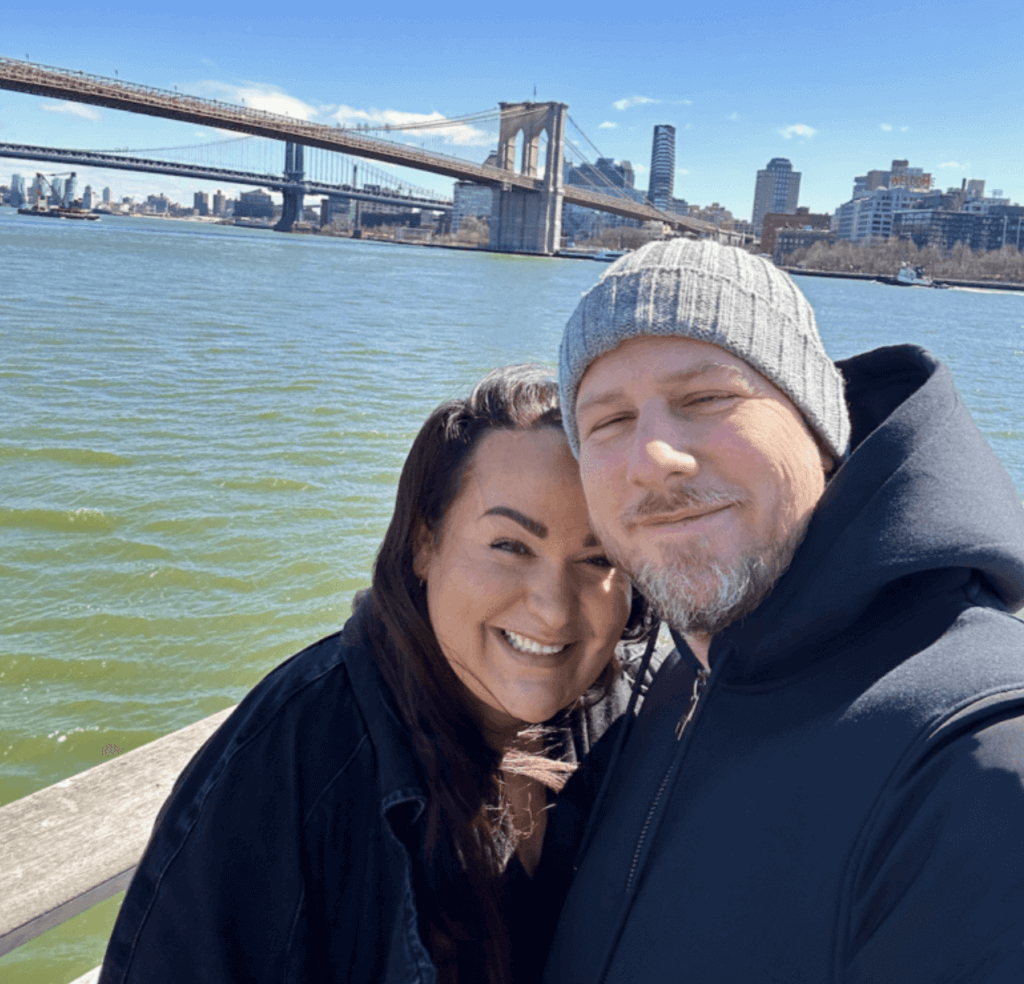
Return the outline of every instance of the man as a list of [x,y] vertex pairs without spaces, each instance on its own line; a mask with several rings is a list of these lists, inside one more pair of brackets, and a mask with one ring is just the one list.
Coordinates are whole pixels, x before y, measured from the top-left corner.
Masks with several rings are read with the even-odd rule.
[[894,345],[833,364],[822,349],[812,310],[790,279],[763,259],[715,243],[678,240],[650,245],[617,262],[582,300],[564,332],[559,373],[566,430],[579,461],[593,524],[607,549],[658,606],[682,654],[664,663],[609,767],[588,831],[564,836],[567,813],[556,806],[549,830],[554,851],[575,837],[576,869],[546,970],[548,984],[697,982],[1024,982],[1024,625],[1011,615],[1024,601],[1024,516],[1015,489],[957,397],[949,370],[921,348]]

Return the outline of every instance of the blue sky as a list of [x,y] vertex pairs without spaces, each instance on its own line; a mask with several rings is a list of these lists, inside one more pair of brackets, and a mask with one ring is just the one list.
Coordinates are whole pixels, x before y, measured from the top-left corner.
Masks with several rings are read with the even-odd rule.
[[[828,212],[849,198],[853,177],[902,157],[932,173],[940,186],[959,185],[962,178],[982,178],[1014,201],[1024,202],[1024,4],[997,3],[983,8],[941,1],[923,5],[777,4],[582,3],[557,5],[323,3],[313,0],[289,11],[277,5],[183,2],[174,6],[116,2],[90,9],[60,0],[37,10],[22,6],[1,12],[0,54],[153,85],[248,101],[321,120],[404,119],[406,114],[456,116],[536,96],[568,103],[570,116],[605,155],[635,163],[638,187],[646,187],[653,124],[670,123],[677,127],[675,194],[701,206],[717,201],[741,218],[750,218],[756,172],[773,156],[787,156],[802,174],[801,205]],[[176,146],[223,138],[198,127],[0,91],[0,141],[101,149]],[[94,171],[83,178],[123,195],[162,190],[188,204],[196,184],[177,179]],[[0,183],[35,167],[2,159]],[[416,183],[450,192],[450,180],[419,175]]]

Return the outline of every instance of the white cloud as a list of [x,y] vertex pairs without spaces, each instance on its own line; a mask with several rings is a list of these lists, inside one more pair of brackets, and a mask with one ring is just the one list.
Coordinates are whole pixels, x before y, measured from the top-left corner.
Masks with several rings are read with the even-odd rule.
[[795,136],[805,139],[810,139],[818,132],[816,129],[805,124],[794,124],[783,128],[777,131],[787,140]]
[[87,105],[66,101],[58,103],[45,103],[41,104],[41,110],[49,112],[60,113],[77,116],[89,120],[98,120],[102,118],[102,114],[99,109]]
[[939,164],[941,168],[963,169],[965,170],[970,167],[970,162],[962,163],[955,161],[948,161]]
[[260,83],[246,83],[235,85],[212,80],[208,80],[181,86],[181,91],[196,95],[242,104],[255,109],[308,121],[319,115],[319,110],[295,97],[289,95],[277,87]]
[[598,128],[603,129],[610,129],[615,128],[619,125],[615,122],[605,121],[600,123]]
[[737,111],[733,111],[727,118],[729,121],[736,122],[740,120],[740,116]]
[[891,132],[893,129],[893,125],[886,123],[880,123],[880,129],[885,132]]
[[685,176],[690,174],[688,169],[681,168],[677,168],[675,172],[676,174]]
[[623,98],[612,103],[613,107],[621,111],[636,105],[651,104],[657,104],[660,100],[644,96],[635,96],[628,98]]
[[634,163],[633,166],[634,172],[637,174],[645,174],[649,172],[649,166],[639,163]]
[[[367,124],[375,128],[385,126],[396,127],[419,123],[442,124],[432,126],[428,132],[431,137],[439,137],[449,143],[462,146],[486,146],[496,143],[496,134],[477,128],[465,123],[455,122],[443,126],[446,116],[435,111],[427,114],[393,110],[361,110],[342,105],[333,112],[330,118],[339,123],[344,127],[352,127],[362,124]],[[415,136],[419,131],[413,130],[411,135]]]
[[909,126],[901,126],[900,128],[900,132],[906,132],[909,130]]

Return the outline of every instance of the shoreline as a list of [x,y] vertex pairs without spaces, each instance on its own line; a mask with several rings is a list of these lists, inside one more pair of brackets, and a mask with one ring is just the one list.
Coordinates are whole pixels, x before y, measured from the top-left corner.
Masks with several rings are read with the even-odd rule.
[[[895,276],[853,272],[815,270],[791,267],[779,267],[792,276],[810,276],[840,279],[873,281],[889,285],[898,285]],[[1024,291],[1024,283],[1007,281],[950,279],[935,277],[932,282],[938,286],[959,287],[992,290]]]

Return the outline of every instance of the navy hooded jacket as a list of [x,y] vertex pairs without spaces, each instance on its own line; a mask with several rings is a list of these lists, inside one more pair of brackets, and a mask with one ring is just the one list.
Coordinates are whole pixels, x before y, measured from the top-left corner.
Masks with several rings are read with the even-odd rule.
[[[547,984],[655,984],[668,981],[881,984],[1024,981],[1024,625],[1011,614],[1024,602],[1024,514],[1013,485],[959,400],[949,370],[921,348],[902,346],[876,350],[841,363],[852,417],[853,451],[829,483],[790,568],[755,612],[714,637],[709,654],[711,673],[680,738],[675,732],[691,703],[696,665],[687,649],[663,665],[638,715],[615,726],[628,728],[583,846],[570,788],[550,820],[543,867],[548,871],[578,846],[577,865],[545,973]],[[594,768],[569,783],[594,788]]]

